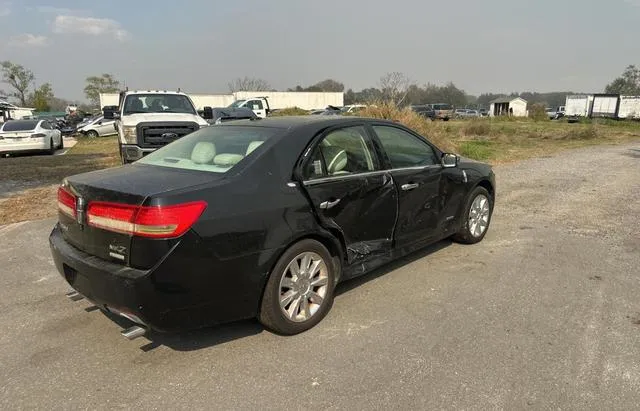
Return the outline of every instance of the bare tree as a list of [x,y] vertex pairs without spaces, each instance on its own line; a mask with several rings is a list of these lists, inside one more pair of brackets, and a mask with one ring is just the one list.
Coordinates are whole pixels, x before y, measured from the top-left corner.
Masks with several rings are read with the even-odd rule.
[[0,63],[0,67],[2,74],[3,82],[7,83],[14,91],[10,95],[18,100],[23,107],[27,104],[27,91],[34,81],[35,77],[32,71],[19,64],[15,64],[9,61],[4,61]]
[[405,74],[398,72],[389,72],[380,78],[379,83],[382,92],[383,98],[397,105],[401,105],[406,98],[412,84],[412,82]]
[[267,91],[271,90],[271,86],[266,80],[257,78],[243,77],[245,78],[237,78],[232,81],[228,83],[228,85],[230,92],[243,91]]

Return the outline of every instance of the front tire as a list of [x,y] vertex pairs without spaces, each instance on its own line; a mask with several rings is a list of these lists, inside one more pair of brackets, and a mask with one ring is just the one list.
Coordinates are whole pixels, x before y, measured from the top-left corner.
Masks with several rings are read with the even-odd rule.
[[285,335],[293,335],[309,330],[321,321],[328,314],[333,302],[336,273],[332,258],[326,247],[314,240],[303,240],[290,247],[278,260],[267,282],[263,296],[259,317],[260,322],[268,329],[278,334]]
[[491,220],[493,209],[493,198],[484,187],[477,186],[470,194],[465,205],[465,210],[463,216],[463,221],[460,230],[453,237],[454,241],[466,244],[474,244],[482,241],[488,230]]

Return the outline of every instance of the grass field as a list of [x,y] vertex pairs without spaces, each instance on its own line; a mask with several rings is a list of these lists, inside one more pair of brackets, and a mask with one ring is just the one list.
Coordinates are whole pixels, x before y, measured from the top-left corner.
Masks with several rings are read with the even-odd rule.
[[24,155],[6,158],[0,158],[0,191],[0,225],[15,222],[50,217],[56,214],[56,197],[57,188],[64,177],[71,175],[115,166],[119,163],[117,139],[113,136],[93,139],[79,137],[76,145],[68,150],[66,154],[53,156],[43,155]]
[[[461,155],[495,164],[501,164],[528,158],[548,155],[562,150],[598,144],[616,144],[640,139],[640,123],[608,121],[607,120],[573,124],[557,121],[506,118],[498,119],[453,120],[446,122],[425,120],[409,110],[399,110],[392,106],[379,105],[360,113],[365,116],[395,120],[415,129],[438,145],[443,150],[456,152]],[[117,140],[114,136],[93,139],[79,138],[77,144],[64,155],[50,156],[23,156],[0,159],[0,225],[21,221],[51,217],[56,214],[56,188],[65,176],[119,165]]]

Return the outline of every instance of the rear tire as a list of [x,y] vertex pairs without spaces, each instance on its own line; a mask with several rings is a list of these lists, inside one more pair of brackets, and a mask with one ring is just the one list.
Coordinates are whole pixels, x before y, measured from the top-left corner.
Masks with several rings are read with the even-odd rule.
[[50,143],[49,150],[46,152],[50,155],[51,155],[55,154],[56,148],[54,145],[54,142],[52,138],[50,139]]
[[259,316],[260,322],[268,329],[278,334],[285,335],[293,335],[309,330],[321,321],[328,314],[333,302],[336,274],[333,259],[325,246],[314,240],[303,240],[290,247],[279,259],[269,277],[263,295]]
[[60,139],[60,143],[58,147],[59,151],[60,150],[64,149],[64,139],[61,135]]
[[465,244],[474,244],[482,241],[488,230],[490,225],[493,209],[493,198],[484,187],[478,186],[471,192],[466,201],[462,224],[460,230],[452,238],[454,241]]
[[100,135],[94,130],[88,130],[85,135],[90,138],[96,138]]

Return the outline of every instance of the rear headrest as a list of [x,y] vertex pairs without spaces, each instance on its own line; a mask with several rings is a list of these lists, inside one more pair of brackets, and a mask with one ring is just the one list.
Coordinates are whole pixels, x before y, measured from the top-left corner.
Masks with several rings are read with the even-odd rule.
[[246,155],[248,155],[262,144],[263,144],[263,141],[254,141],[250,142],[246,151]]
[[216,155],[216,148],[214,144],[209,142],[197,142],[192,151],[191,158],[192,161],[197,164],[210,164]]
[[216,157],[213,160],[214,165],[225,167],[230,167],[238,163],[245,157],[240,154],[225,153],[214,156]]
[[327,166],[327,170],[328,174],[334,174],[343,170],[346,166],[348,161],[348,157],[346,151],[338,147],[328,146],[322,148],[323,153]]

